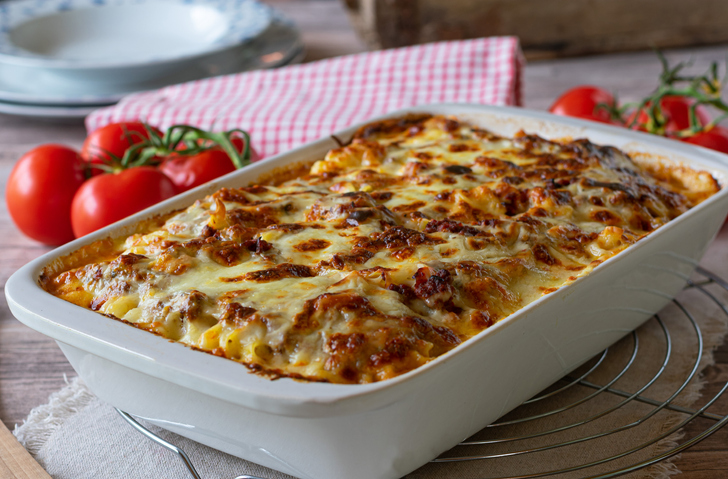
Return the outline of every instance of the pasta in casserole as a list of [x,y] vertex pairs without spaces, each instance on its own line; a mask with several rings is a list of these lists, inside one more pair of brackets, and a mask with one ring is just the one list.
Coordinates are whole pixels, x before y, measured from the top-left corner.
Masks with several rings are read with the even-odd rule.
[[265,376],[342,383],[367,383],[395,377],[433,360],[536,299],[570,283],[719,190],[712,175],[654,159],[633,159],[614,147],[595,145],[586,140],[551,141],[521,132],[513,138],[503,138],[454,118],[419,114],[372,123],[358,130],[349,144],[333,150],[301,176],[278,184],[221,190],[172,215],[147,221],[139,234],[95,242],[48,266],[39,279],[45,290],[68,301],[192,347],[242,363],[252,371]]

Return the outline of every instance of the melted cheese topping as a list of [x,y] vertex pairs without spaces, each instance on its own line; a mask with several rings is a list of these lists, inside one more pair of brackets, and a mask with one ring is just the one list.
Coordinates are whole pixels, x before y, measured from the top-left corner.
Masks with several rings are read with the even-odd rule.
[[710,174],[653,162],[641,168],[616,148],[595,146],[584,139],[561,144],[524,134],[505,139],[450,118],[420,115],[379,122],[360,129],[349,145],[334,150],[311,167],[309,175],[281,184],[220,191],[179,212],[148,233],[95,243],[46,268],[40,282],[53,295],[199,349],[237,361],[262,375],[361,384],[391,378],[425,364],[536,299],[576,279],[720,189]]

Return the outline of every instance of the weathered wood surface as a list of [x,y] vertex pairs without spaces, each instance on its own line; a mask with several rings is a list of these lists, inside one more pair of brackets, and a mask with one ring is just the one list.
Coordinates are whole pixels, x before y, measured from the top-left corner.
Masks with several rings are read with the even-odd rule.
[[50,477],[28,452],[20,444],[4,424],[0,424],[0,477],[7,479],[50,479]]
[[[64,375],[71,376],[75,374],[55,343],[51,340],[17,322],[10,314],[3,294],[0,298],[0,417],[9,428],[22,421],[32,408],[46,402],[48,395],[64,386]],[[572,86],[584,83],[598,84],[619,92],[623,99],[634,99],[650,90],[659,71],[659,64],[651,52],[539,62],[528,65],[525,71],[525,106],[545,110],[559,93]],[[364,47],[350,28],[341,5],[333,0],[270,0],[297,21],[302,28],[310,59],[363,51]],[[60,124],[0,115],[0,183],[3,187],[14,162],[26,151],[39,144],[55,142],[79,147],[86,133],[80,122]],[[687,479],[715,479],[728,477],[728,427],[713,437],[682,454],[677,463]],[[7,278],[19,267],[49,249],[23,237],[11,223],[3,200],[0,209],[0,284],[4,285]],[[712,60],[723,60],[728,50],[724,46],[669,52],[671,58],[694,58],[696,70],[704,69]],[[719,384],[728,380],[728,342],[716,354],[717,364],[706,371],[707,392],[714,392]],[[716,412],[728,413],[728,396],[717,403]],[[687,431],[692,434],[705,424],[696,424]]]
[[652,47],[663,48],[713,44],[728,41],[728,8],[723,0],[703,0],[699,2],[687,2],[683,0],[463,0],[343,0],[358,31],[372,48],[388,48],[442,40],[450,40],[500,35],[516,35],[520,37],[527,58],[531,59],[638,50]]

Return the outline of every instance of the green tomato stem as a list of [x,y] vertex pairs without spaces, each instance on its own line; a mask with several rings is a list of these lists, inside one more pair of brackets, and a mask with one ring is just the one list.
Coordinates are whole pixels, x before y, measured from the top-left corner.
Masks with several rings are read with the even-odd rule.
[[[164,135],[158,134],[152,127],[145,123],[144,125],[148,138],[137,132],[125,132],[127,139],[132,146],[127,149],[122,158],[117,158],[110,154],[111,161],[101,169],[108,172],[152,164],[155,158],[163,158],[170,155],[189,156],[197,154],[216,147],[222,148],[237,169],[241,168],[249,164],[251,156],[250,137],[248,133],[240,129],[236,129],[224,132],[209,132],[193,126],[181,124],[171,126]],[[242,152],[238,152],[232,142],[232,137],[237,134],[241,136],[244,142],[244,148]],[[132,133],[135,133],[144,140],[133,144]],[[182,144],[185,148],[181,149]]]

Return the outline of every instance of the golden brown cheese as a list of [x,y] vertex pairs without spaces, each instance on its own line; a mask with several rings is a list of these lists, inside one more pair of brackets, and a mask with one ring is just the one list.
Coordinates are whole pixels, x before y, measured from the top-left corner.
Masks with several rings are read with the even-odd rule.
[[582,140],[560,143],[521,133],[509,140],[446,117],[419,115],[373,123],[359,130],[349,145],[333,150],[313,165],[307,175],[276,185],[221,190],[171,217],[148,233],[94,243],[46,269],[40,281],[51,294],[187,345],[240,362],[266,376],[346,383],[366,383],[394,377],[427,363],[538,298],[574,280],[720,189],[709,174],[650,160],[643,169],[621,151]]

